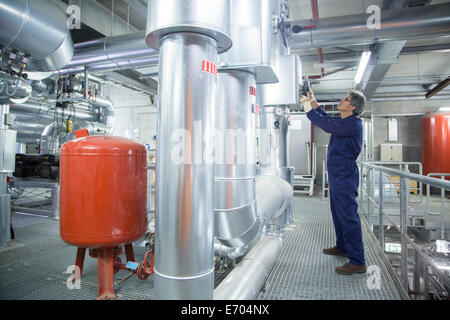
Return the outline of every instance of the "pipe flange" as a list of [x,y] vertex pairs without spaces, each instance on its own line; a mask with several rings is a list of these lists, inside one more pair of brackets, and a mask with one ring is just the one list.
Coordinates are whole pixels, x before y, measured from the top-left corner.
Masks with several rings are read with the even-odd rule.
[[230,24],[229,20],[230,6],[229,1],[225,0],[218,0],[205,2],[201,0],[153,0],[148,12],[146,41],[149,46],[155,49],[160,49],[160,39],[168,34],[175,33],[196,33],[208,36],[216,40],[218,53],[226,52],[232,45],[230,33]]

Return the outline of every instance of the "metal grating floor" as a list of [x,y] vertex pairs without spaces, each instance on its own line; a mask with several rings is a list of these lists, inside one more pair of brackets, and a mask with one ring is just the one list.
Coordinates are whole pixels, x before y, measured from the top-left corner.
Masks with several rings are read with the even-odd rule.
[[[9,247],[0,249],[0,300],[95,300],[97,293],[97,261],[86,254],[80,289],[68,289],[66,281],[70,274],[66,272],[68,267],[74,264],[76,255],[76,248],[65,243],[59,237],[59,221],[27,215],[13,214],[12,222],[17,240],[11,241]],[[121,283],[114,286],[117,300],[145,300],[152,299],[153,287],[153,275],[150,275],[145,281],[133,276]],[[142,261],[145,254],[145,247],[134,246],[134,252],[137,261]],[[121,270],[114,277],[115,282],[129,275],[129,271]],[[215,278],[216,287],[230,271],[222,273],[216,273]],[[125,254],[122,254],[122,261],[125,261]]]
[[374,289],[371,281],[375,273],[359,274],[350,276],[337,274],[334,268],[347,262],[346,257],[324,255],[321,249],[335,245],[335,236],[328,199],[323,201],[316,197],[294,196],[293,205],[293,223],[287,228],[281,254],[266,282],[266,287],[258,298],[264,300],[397,300],[401,298],[391,278],[375,248],[371,247],[368,238],[370,230],[363,224],[363,239],[365,246],[366,266],[374,265],[379,267],[381,284],[380,289]]
[[[333,299],[384,300],[401,299],[375,248],[369,247],[367,239],[369,230],[363,227],[363,234],[365,242],[367,266],[376,265],[380,267],[381,275],[381,289],[369,289],[367,285],[369,274],[346,276],[337,274],[334,270],[335,266],[345,263],[346,259],[342,257],[328,256],[322,254],[322,248],[334,244],[335,238],[328,201],[322,201],[316,197],[294,196],[294,222],[287,229],[282,252],[266,283],[265,290],[260,294],[259,299],[268,300],[310,300]],[[17,240],[11,241],[9,247],[0,249],[0,300],[94,300],[97,294],[97,279],[96,260],[86,255],[80,289],[69,290],[65,283],[69,275],[65,270],[75,262],[76,248],[66,244],[59,238],[59,221],[14,214],[12,220]],[[118,300],[139,300],[152,299],[153,276],[144,281],[134,276],[114,287]],[[135,256],[138,261],[142,260],[145,253],[144,247],[135,246]],[[227,273],[215,273],[215,287],[226,277]],[[115,275],[115,282],[128,275],[127,271],[122,271]]]

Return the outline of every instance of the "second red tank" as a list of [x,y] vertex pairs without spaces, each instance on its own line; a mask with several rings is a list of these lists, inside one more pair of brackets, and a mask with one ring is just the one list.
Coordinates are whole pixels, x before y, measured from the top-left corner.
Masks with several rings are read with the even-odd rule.
[[422,118],[421,158],[421,161],[423,165],[423,174],[426,175],[429,173],[450,173],[450,114],[432,114]]

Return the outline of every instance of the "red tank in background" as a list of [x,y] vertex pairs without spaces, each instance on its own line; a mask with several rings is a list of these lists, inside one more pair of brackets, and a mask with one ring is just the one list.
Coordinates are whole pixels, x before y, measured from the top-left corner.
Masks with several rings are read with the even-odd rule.
[[425,116],[422,120],[421,154],[421,160],[423,167],[423,174],[426,175],[430,173],[450,173],[450,114],[433,114]]
[[144,235],[147,225],[147,152],[145,146],[126,138],[109,136],[88,136],[65,143],[62,147],[60,153],[60,233],[63,240],[72,245],[79,247],[77,255],[76,264],[80,269],[79,276],[81,275],[86,247],[90,249],[90,256],[98,259],[98,299],[115,298],[113,287],[113,273],[118,272],[122,265],[120,262],[121,246],[125,245],[127,261],[134,261],[134,255],[131,243]]

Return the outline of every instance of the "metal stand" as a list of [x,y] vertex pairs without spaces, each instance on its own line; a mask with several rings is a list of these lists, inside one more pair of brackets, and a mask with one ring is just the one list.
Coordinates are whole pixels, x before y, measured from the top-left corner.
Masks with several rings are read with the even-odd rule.
[[[120,270],[127,268],[122,263],[120,256],[122,253],[122,247],[117,247],[115,248],[107,248],[89,249],[89,256],[97,259],[98,294],[97,300],[114,299],[116,296],[114,292],[114,274]],[[68,282],[72,282],[80,279],[82,274],[86,249],[85,248],[78,247],[75,265],[78,267],[79,273],[76,272],[73,276],[68,279]],[[134,252],[132,244],[124,244],[127,262],[135,262]]]

